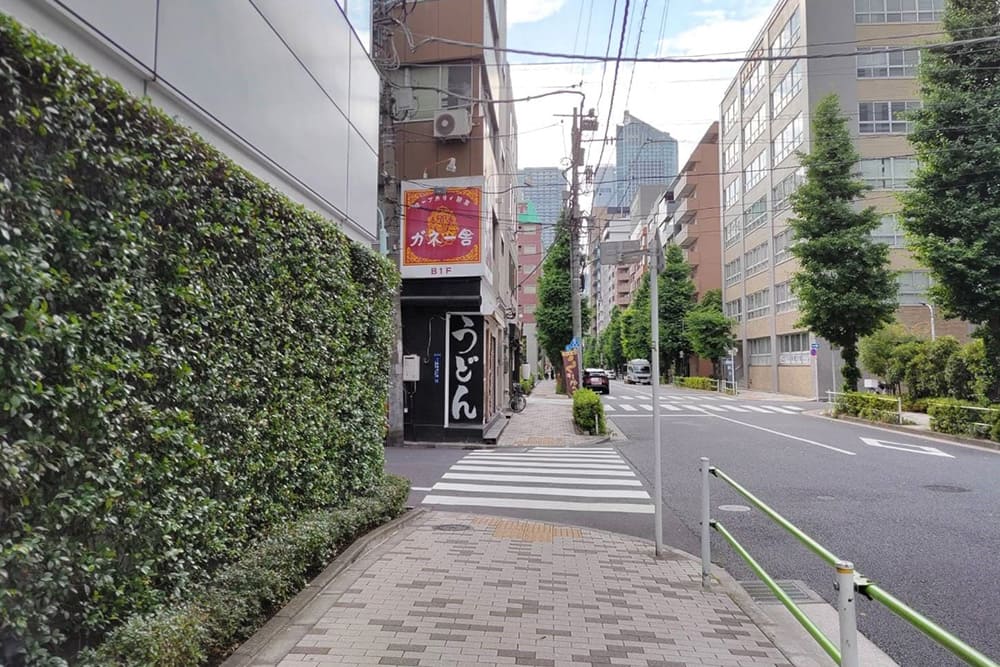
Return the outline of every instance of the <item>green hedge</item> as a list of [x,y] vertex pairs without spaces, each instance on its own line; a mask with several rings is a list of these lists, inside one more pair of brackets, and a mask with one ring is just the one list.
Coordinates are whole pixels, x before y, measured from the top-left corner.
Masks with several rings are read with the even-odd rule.
[[859,392],[849,392],[838,396],[834,404],[834,415],[847,415],[878,422],[898,424],[899,420],[898,404],[895,397]]
[[574,422],[580,429],[593,434],[606,434],[606,423],[603,405],[598,395],[592,390],[584,388],[575,391],[573,395],[573,416]]
[[711,378],[703,377],[684,377],[675,377],[674,382],[676,386],[685,388],[701,390],[714,390],[716,389]]
[[951,399],[935,399],[928,403],[927,413],[930,417],[930,425],[932,430],[945,433],[970,436],[978,438],[988,438],[1000,442],[1000,406],[995,405],[986,410],[972,408],[983,408],[977,404]]
[[280,526],[250,548],[245,557],[220,571],[190,602],[149,614],[137,615],[112,633],[98,649],[81,657],[80,664],[86,667],[110,665],[147,665],[159,667],[181,667],[198,665],[223,658],[264,624],[273,613],[287,602],[342,549],[363,533],[401,514],[409,491],[409,481],[390,476],[373,496],[352,499],[344,509],[311,512],[289,524]]
[[187,598],[220,567],[237,559],[260,532],[314,509],[338,505],[379,483],[382,475],[387,373],[392,328],[390,295],[398,280],[395,269],[368,249],[350,242],[334,224],[283,197],[164,114],[0,14],[0,409],[0,638],[23,642],[31,664],[62,664],[48,655],[92,643],[129,616]]

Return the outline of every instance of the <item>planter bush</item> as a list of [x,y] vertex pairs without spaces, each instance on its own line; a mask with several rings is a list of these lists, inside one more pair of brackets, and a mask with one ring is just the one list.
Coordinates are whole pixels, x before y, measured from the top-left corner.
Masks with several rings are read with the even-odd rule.
[[534,379],[531,377],[523,379],[519,381],[522,389],[527,396],[532,392],[535,385]]
[[982,406],[967,402],[950,399],[940,399],[929,403],[927,412],[930,416],[930,425],[932,430],[956,435],[964,435],[980,438],[989,438],[1000,442],[1000,406],[989,406],[991,409],[983,410]]
[[[124,619],[187,600],[221,567],[240,558],[256,536],[315,509],[339,505],[377,485],[382,478],[385,399],[392,325],[390,296],[399,281],[395,269],[368,249],[351,242],[333,223],[288,200],[167,116],[0,14],[0,409],[0,639],[25,650],[29,665],[64,664],[58,657],[103,637]],[[162,629],[165,643],[194,626],[190,616],[163,626],[155,615],[143,622]]]
[[603,405],[599,397],[594,391],[584,388],[573,392],[573,418],[576,425],[583,430],[593,434],[606,434],[606,425]]
[[844,415],[853,416],[872,421],[887,423],[899,423],[898,404],[895,397],[859,392],[849,392],[838,396],[834,404],[834,416]]
[[715,390],[712,379],[705,377],[681,377],[675,377],[675,385],[681,387],[700,390]]

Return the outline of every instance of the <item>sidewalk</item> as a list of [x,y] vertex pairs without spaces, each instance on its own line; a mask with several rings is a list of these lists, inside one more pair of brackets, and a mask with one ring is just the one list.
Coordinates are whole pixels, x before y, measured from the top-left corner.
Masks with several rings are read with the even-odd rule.
[[336,562],[299,597],[224,663],[224,667],[301,667],[323,665],[538,665],[641,665],[646,667],[721,666],[783,666],[792,664],[719,583],[708,592],[701,588],[699,561],[670,549],[664,558],[654,559],[650,542],[595,530],[466,514],[418,511],[346,568]]
[[544,380],[537,384],[528,399],[524,412],[512,414],[507,425],[497,442],[497,447],[543,446],[582,446],[602,443],[608,440],[607,436],[576,435],[572,417],[572,400],[567,396],[555,393],[556,385],[555,380]]

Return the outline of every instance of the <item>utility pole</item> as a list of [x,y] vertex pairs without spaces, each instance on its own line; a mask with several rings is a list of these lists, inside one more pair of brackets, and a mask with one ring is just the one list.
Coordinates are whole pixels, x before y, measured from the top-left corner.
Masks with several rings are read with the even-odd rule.
[[655,473],[654,488],[654,520],[655,556],[662,556],[664,551],[663,538],[662,480],[663,476],[662,465],[662,449],[660,415],[660,407],[658,399],[658,391],[660,379],[659,354],[659,310],[658,277],[663,268],[663,252],[658,231],[649,242],[649,272],[651,327],[651,394],[653,414],[654,464]]
[[[579,275],[579,244],[581,224],[579,206],[579,177],[578,170],[582,162],[581,136],[580,121],[578,110],[574,106],[572,126],[571,187],[570,238],[570,268],[572,323],[572,332],[574,340],[579,343],[578,352],[582,347],[582,320]],[[581,364],[577,363],[578,370]]]

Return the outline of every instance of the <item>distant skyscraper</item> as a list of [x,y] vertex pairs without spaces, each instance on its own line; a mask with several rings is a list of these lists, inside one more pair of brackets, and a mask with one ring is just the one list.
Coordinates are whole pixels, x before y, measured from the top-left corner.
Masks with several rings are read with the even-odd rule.
[[629,206],[636,190],[642,184],[669,184],[678,173],[678,143],[668,133],[657,129],[625,111],[623,124],[617,126],[616,139],[616,162],[617,186],[616,190],[617,206]]
[[594,177],[593,202],[592,207],[609,208],[617,206],[617,170],[615,166],[611,165],[598,165]]
[[542,245],[546,249],[554,242],[556,225],[563,208],[563,193],[568,187],[561,169],[554,167],[539,167],[537,168],[524,168],[519,172],[522,183],[531,185],[520,190],[521,197],[525,200],[534,204],[538,219],[542,227]]

